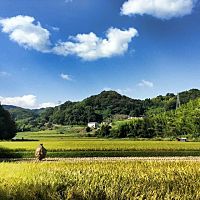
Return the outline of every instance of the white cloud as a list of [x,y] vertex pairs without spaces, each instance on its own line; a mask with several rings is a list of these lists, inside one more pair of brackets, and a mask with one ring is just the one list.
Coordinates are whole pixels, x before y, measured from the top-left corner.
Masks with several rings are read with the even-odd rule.
[[61,73],[60,76],[62,79],[70,81],[71,80],[72,80],[71,76],[67,74]]
[[32,95],[23,95],[25,96],[13,97],[2,97],[0,96],[1,105],[2,104],[9,105],[13,105],[26,108],[33,108],[36,104],[36,96]]
[[134,91],[132,90],[134,89],[128,88],[124,88],[126,89],[117,89],[116,91],[121,94],[128,94]]
[[69,3],[73,1],[74,0],[65,0],[65,3]]
[[192,11],[197,0],[127,0],[123,5],[121,9],[121,14],[126,15],[137,15],[135,14],[142,15],[147,14],[158,18],[165,19],[169,19],[175,17],[181,17],[186,15],[191,14]]
[[130,88],[118,89],[120,88],[116,89],[110,88],[109,87],[105,87],[104,89],[103,87],[103,91],[115,91],[123,95],[129,95],[135,90]]
[[43,108],[54,107],[58,105],[58,104],[51,102],[47,102],[45,103],[39,104],[38,108]]
[[88,34],[79,34],[75,36],[71,36],[67,42],[60,42],[55,46],[53,50],[55,54],[66,56],[71,55],[75,55],[83,59],[84,60],[89,60],[87,61],[95,60],[101,58],[108,58],[117,55],[121,55],[125,53],[128,49],[128,45],[132,40],[134,37],[138,35],[138,34],[137,30],[133,28],[129,28],[128,30],[122,30],[115,28],[109,28],[106,34],[106,39],[101,38],[96,36],[96,34],[92,32]]
[[0,71],[0,77],[6,77],[11,75],[11,74],[5,71]]
[[61,29],[58,27],[52,27],[54,26],[50,27],[53,29],[51,30],[58,31]]
[[33,109],[43,108],[50,107],[54,107],[58,105],[59,104],[61,104],[61,102],[57,103],[49,102],[41,103],[40,105],[37,101],[37,97],[34,95],[23,95],[25,96],[9,97],[4,97],[0,96],[0,100],[1,104],[6,105],[12,105],[24,108]]
[[[99,37],[93,32],[86,34],[78,34],[75,36],[70,36],[66,42],[59,41],[56,45],[52,45],[50,39],[50,32],[46,29],[41,26],[39,22],[35,22],[34,18],[30,16],[25,16],[19,15],[15,17],[7,18],[0,19],[0,26],[2,26],[2,32],[10,34],[9,35],[10,40],[16,42],[21,46],[27,49],[33,49],[45,53],[53,53],[59,55],[66,56],[71,55],[75,55],[85,60],[91,61],[96,60],[102,58],[107,58],[118,55],[123,55],[128,49],[129,43],[139,34],[135,28],[130,28],[127,30],[122,30],[115,28],[109,28],[106,33],[106,37],[104,38]],[[56,27],[50,27],[57,32],[60,29]]]
[[3,28],[2,27],[2,32],[7,33],[9,34],[10,40],[17,42],[19,45],[29,49],[34,49],[41,52],[49,52],[50,50],[50,46],[51,44],[49,39],[50,35],[49,31],[41,26],[39,22],[35,23],[34,24],[35,20],[33,17],[27,16],[17,15],[19,16],[8,18],[0,19],[0,24]]
[[139,84],[138,82],[138,86],[142,87],[146,87],[153,88],[154,86],[154,84],[152,82],[144,80],[142,80]]

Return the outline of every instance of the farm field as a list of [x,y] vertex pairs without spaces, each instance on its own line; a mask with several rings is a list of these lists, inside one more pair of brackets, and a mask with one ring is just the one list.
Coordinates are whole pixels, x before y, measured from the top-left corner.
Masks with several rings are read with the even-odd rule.
[[22,200],[33,199],[50,199],[54,200],[61,199],[88,199],[94,200],[137,199],[192,199],[190,200],[200,199],[200,162],[190,161],[187,162],[181,161],[170,162],[166,161],[110,161],[83,161],[49,162],[16,162],[8,163],[4,162],[0,163],[0,199],[8,200],[9,199],[18,199]]
[[[105,156],[109,157],[116,156],[177,156],[200,156],[200,142],[188,142],[166,141],[136,141],[129,139],[106,139],[83,137],[77,137],[72,134],[59,134],[54,131],[47,131],[43,132],[35,132],[19,133],[16,138],[21,138],[23,137],[25,141],[5,141],[0,142],[0,158],[7,157],[33,157],[36,147],[42,142],[48,151],[48,157],[86,157]],[[28,139],[34,140],[36,141],[26,141]]]

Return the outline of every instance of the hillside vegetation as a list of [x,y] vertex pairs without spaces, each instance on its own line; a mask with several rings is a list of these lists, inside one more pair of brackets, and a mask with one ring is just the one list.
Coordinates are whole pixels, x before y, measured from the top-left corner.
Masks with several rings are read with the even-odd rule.
[[129,136],[134,137],[159,137],[182,135],[190,133],[193,134],[198,135],[200,131],[199,130],[198,120],[199,116],[199,106],[200,90],[196,89],[193,89],[179,93],[182,107],[175,112],[177,95],[169,93],[164,96],[161,95],[151,99],[140,100],[134,99],[121,95],[114,91],[104,91],[97,95],[92,96],[79,102],[72,102],[68,101],[61,105],[56,107],[37,110],[30,110],[17,107],[7,106],[3,107],[9,111],[16,122],[17,123],[18,131],[34,131],[47,129],[51,129],[53,124],[68,125],[86,125],[88,121],[106,122],[111,123],[109,122],[128,118],[128,116],[135,117],[144,117],[139,119],[133,120],[127,125],[120,126],[117,131],[103,130],[103,133],[96,133],[100,136],[106,136],[125,137]]
[[[159,137],[171,137],[184,136],[184,135],[193,137],[195,138],[200,136],[200,98],[191,100],[176,110],[173,110],[162,112],[155,114],[151,112],[147,114],[145,118],[138,118],[130,120],[126,120],[116,124],[116,127],[107,132],[107,136],[128,137],[148,138]],[[101,134],[101,128],[99,132]]]

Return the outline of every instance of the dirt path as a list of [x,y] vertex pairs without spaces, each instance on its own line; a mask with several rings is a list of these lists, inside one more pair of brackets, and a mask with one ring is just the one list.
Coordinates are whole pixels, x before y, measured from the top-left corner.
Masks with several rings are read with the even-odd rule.
[[[67,162],[81,162],[88,161],[86,162],[103,161],[191,161],[200,162],[200,157],[195,157],[190,156],[186,157],[91,157],[73,158],[47,158],[41,161],[38,161],[39,162],[60,162],[58,161]],[[7,162],[34,162],[38,160],[32,158],[18,158],[14,159],[0,159],[0,162],[6,161]]]

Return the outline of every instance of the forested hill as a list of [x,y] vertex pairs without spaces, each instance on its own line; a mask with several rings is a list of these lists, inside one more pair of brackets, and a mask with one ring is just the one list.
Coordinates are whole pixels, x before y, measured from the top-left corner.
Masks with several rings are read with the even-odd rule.
[[138,116],[142,114],[143,114],[144,111],[142,107],[142,100],[138,100],[132,99],[128,97],[121,95],[114,91],[104,91],[98,95],[95,95],[83,100],[82,104],[85,106],[88,106],[92,108],[98,113],[103,115],[103,117],[110,117],[111,115],[118,114],[124,114],[134,116]]
[[[49,121],[53,123],[64,124],[85,124],[89,121],[101,121],[104,119],[111,118],[117,115],[124,115],[136,117],[154,113],[159,113],[165,111],[174,110],[176,107],[176,103],[177,97],[175,94],[169,93],[165,96],[157,96],[156,98],[141,100],[132,99],[128,97],[121,95],[114,91],[104,91],[99,94],[92,96],[80,102],[75,103],[67,102],[59,107],[47,109],[43,112],[43,116]],[[193,89],[179,93],[181,104],[184,104],[190,101],[200,97],[200,90],[196,89]]]
[[[35,127],[39,128],[43,126],[47,123],[64,124],[85,124],[89,121],[96,121],[100,122],[103,120],[110,119],[114,117],[132,116],[135,117],[160,113],[164,111],[174,110],[176,107],[176,101],[177,97],[175,94],[169,93],[164,96],[161,95],[151,99],[140,100],[134,99],[121,95],[114,91],[104,91],[99,94],[89,97],[80,102],[72,102],[68,101],[61,105],[54,108],[49,108],[38,110],[32,110],[24,109],[16,107],[3,107],[8,110],[16,121],[17,121],[18,127],[23,126],[23,129],[27,127],[27,129]],[[181,104],[184,104],[190,101],[200,97],[200,90],[196,89],[193,89],[179,93]]]
[[53,123],[64,124],[85,124],[89,121],[96,121],[100,122],[104,119],[112,117],[113,115],[120,114],[135,116],[141,116],[144,112],[142,105],[143,104],[141,100],[135,100],[121,95],[114,91],[104,91],[98,95],[92,96],[80,102],[73,103],[71,102],[67,102],[60,106],[53,108],[46,109],[42,114],[42,118]]
[[3,105],[3,107],[4,109],[9,111],[11,114],[12,118],[14,118],[16,120],[21,120],[25,119],[34,118],[38,117],[39,115],[44,109],[36,109],[34,110],[26,109],[19,107],[11,105]]
[[[172,93],[168,93],[164,96],[160,95],[154,98],[150,99],[145,99],[144,102],[144,109],[146,114],[155,114],[160,113],[162,112],[176,109],[176,107],[177,95],[176,95]],[[200,90],[196,89],[190,89],[192,90],[184,91],[179,93],[180,101],[181,105],[188,103],[190,100],[194,100],[200,97]]]

